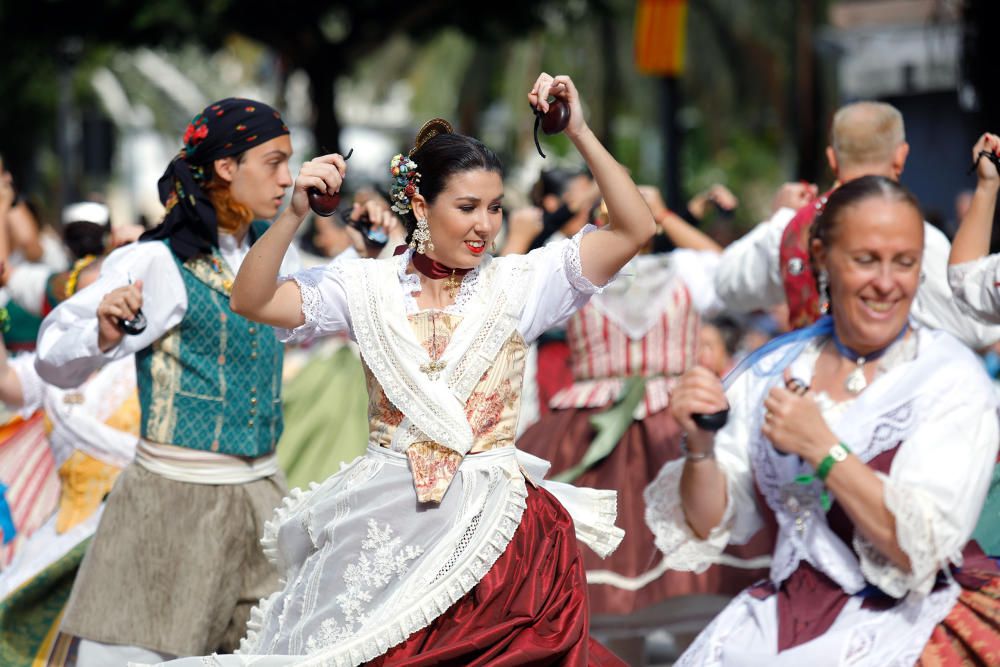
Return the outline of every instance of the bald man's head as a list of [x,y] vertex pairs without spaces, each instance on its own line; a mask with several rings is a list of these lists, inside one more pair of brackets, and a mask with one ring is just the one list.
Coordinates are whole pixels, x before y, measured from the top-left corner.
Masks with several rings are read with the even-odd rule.
[[902,115],[896,108],[886,103],[865,101],[849,104],[839,109],[834,116],[831,131],[831,143],[827,151],[831,166],[840,181],[844,181],[866,175],[882,175],[898,179],[902,171],[908,151]]

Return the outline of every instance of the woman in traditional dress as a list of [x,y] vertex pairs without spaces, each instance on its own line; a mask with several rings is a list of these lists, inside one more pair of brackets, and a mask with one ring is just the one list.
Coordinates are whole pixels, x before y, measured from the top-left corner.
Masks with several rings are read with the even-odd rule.
[[357,339],[369,380],[371,430],[367,454],[307,493],[293,493],[270,525],[263,543],[283,571],[286,587],[260,603],[240,655],[217,657],[206,664],[313,665],[427,665],[622,664],[589,638],[584,572],[575,535],[605,555],[617,545],[614,493],[544,483],[547,464],[513,447],[526,345],[555,322],[568,316],[613,277],[653,234],[653,218],[624,168],[606,151],[586,125],[577,93],[570,77],[541,74],[528,96],[531,104],[547,112],[550,94],[571,109],[567,134],[586,159],[607,198],[612,223],[525,255],[491,258],[486,252],[500,228],[503,192],[502,167],[495,154],[475,139],[453,134],[445,121],[433,120],[422,128],[412,152],[393,158],[393,202],[411,233],[411,248],[389,260],[359,260],[301,273],[276,285],[279,260],[307,209],[305,189],[338,190],[346,167],[340,155],[322,157],[303,165],[290,208],[255,247],[237,278],[231,303],[245,315],[301,335],[347,330]]
[[[42,381],[34,367],[34,353],[26,353],[8,360],[5,346],[0,341],[0,399],[6,406],[17,409],[27,425],[35,414],[45,424],[60,483],[58,505],[45,523],[27,538],[14,560],[0,575],[0,663],[11,667],[61,663],[56,631],[78,567],[103,512],[105,499],[122,469],[132,461],[138,439],[140,417],[133,356],[124,357],[101,368],[76,390],[61,389]],[[75,269],[64,279],[66,298],[96,280],[101,266],[99,260]],[[21,459],[20,465],[32,465],[29,460]]]
[[712,239],[667,209],[657,189],[645,187],[641,189],[662,232],[649,247],[665,251],[640,254],[628,263],[617,280],[575,313],[566,324],[574,383],[556,394],[548,404],[551,411],[519,438],[517,447],[552,462],[553,478],[587,487],[617,489],[620,523],[626,534],[622,544],[606,561],[584,551],[591,608],[593,613],[622,615],[634,612],[670,597],[706,593],[736,593],[755,579],[760,572],[724,571],[720,566],[702,574],[668,570],[643,519],[643,488],[653,480],[666,461],[680,458],[680,427],[668,409],[670,391],[679,377],[696,363],[700,314],[718,308],[713,288],[714,270],[721,248]]
[[[832,316],[768,344],[735,370],[727,393],[716,375],[700,367],[687,372],[672,394],[672,411],[686,432],[686,459],[668,463],[646,493],[648,522],[672,568],[699,571],[711,563],[728,543],[742,543],[768,524],[777,526],[770,577],[740,594],[697,638],[677,665],[834,665],[997,664],[1000,654],[997,624],[998,568],[969,540],[986,493],[998,442],[997,399],[976,356],[950,334],[921,327],[910,320],[910,306],[918,287],[923,242],[922,216],[917,202],[902,186],[884,177],[867,175],[835,190],[814,227],[811,247],[819,279],[830,288],[823,300]],[[693,415],[729,409],[729,424],[716,434],[697,428]]]

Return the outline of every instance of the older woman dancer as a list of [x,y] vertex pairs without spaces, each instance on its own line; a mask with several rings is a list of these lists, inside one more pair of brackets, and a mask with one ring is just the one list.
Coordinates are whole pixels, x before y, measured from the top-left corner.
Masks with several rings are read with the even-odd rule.
[[[815,226],[811,245],[816,269],[830,287],[824,298],[830,315],[808,328],[781,338],[749,358],[725,394],[718,378],[700,367],[687,372],[674,393],[673,410],[687,434],[687,460],[668,463],[647,491],[647,519],[671,565],[696,570],[706,567],[727,543],[744,541],[768,523],[778,527],[769,579],[743,592],[705,629],[679,661],[679,665],[879,665],[996,663],[1000,650],[996,624],[999,590],[996,566],[969,540],[987,490],[998,441],[997,399],[976,357],[950,334],[919,327],[910,318],[910,307],[919,284],[923,220],[916,200],[901,186],[885,177],[867,176],[843,185],[833,193]],[[729,424],[716,434],[697,428],[692,416],[730,408]]]

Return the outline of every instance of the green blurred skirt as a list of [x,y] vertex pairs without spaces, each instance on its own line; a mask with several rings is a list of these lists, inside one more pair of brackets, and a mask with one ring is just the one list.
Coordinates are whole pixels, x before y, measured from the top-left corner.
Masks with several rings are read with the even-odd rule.
[[346,343],[333,351],[319,350],[283,388],[284,416],[285,429],[277,447],[277,456],[290,488],[307,487],[310,482],[320,482],[339,470],[341,462],[349,462],[363,454],[367,447],[369,428],[367,415],[368,397],[364,374],[358,353]]

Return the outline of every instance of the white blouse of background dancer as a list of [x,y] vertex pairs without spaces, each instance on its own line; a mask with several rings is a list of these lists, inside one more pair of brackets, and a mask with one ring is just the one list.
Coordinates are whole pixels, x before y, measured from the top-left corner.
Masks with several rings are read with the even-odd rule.
[[958,304],[982,321],[1000,324],[1000,254],[988,254],[991,238],[1000,179],[997,168],[988,158],[978,156],[981,151],[1000,153],[1000,137],[994,134],[988,133],[982,135],[973,148],[972,154],[977,163],[978,182],[969,209],[956,234],[951,253],[948,277]]

